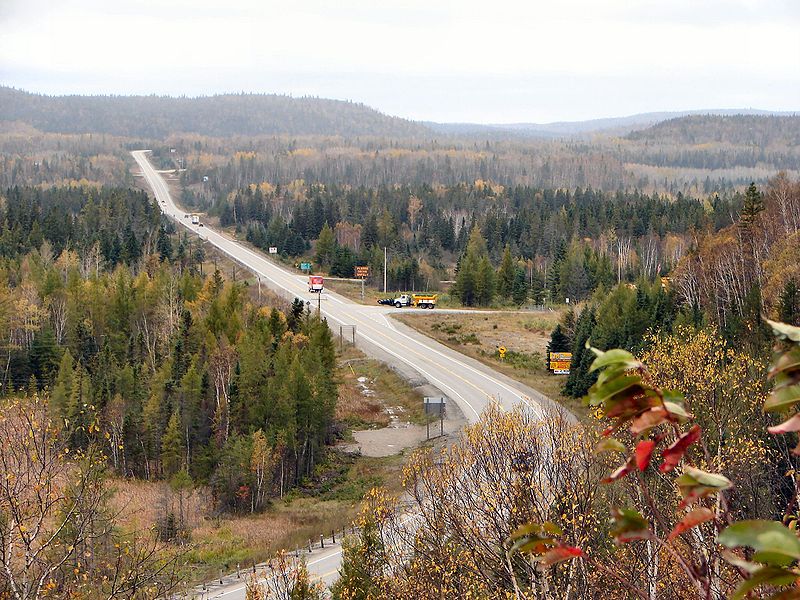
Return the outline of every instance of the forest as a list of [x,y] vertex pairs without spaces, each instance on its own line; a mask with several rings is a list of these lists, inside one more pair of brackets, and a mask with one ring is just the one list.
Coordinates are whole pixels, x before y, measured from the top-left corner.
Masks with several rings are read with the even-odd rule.
[[[3,419],[3,427],[12,428],[20,420],[44,424],[41,453],[52,457],[54,470],[67,453],[90,458],[92,478],[118,477],[170,482],[178,491],[200,483],[210,486],[217,511],[236,514],[260,511],[313,473],[334,433],[332,422],[337,395],[334,347],[328,325],[299,304],[275,308],[257,302],[243,284],[224,280],[219,271],[200,273],[203,249],[186,238],[177,236],[145,193],[122,188],[25,188],[5,190],[0,215],[4,227],[0,244],[0,330],[2,334],[2,395],[22,399]],[[62,546],[43,547],[48,570],[60,551],[68,561],[41,582],[65,593],[72,588],[68,573],[75,561],[74,547],[95,542],[71,520],[76,529],[56,538]],[[39,507],[32,488],[0,487],[0,507],[16,507],[15,493],[52,517],[47,502]],[[22,544],[34,516],[22,515],[0,531],[6,542]],[[160,541],[178,540],[184,534],[180,516],[168,514],[158,528]],[[14,559],[7,563],[12,570],[0,576],[0,591],[33,574]],[[153,551],[139,567],[163,569],[163,553]],[[92,578],[106,575],[100,553],[87,567]],[[63,502],[49,507],[67,510],[71,502],[67,486]],[[97,482],[94,512],[100,515],[101,485]],[[38,459],[28,454],[15,460],[27,464]],[[8,452],[0,452],[10,467]]]
[[[404,510],[420,515],[416,526],[404,527],[399,498],[375,489],[363,501],[359,533],[348,539],[333,596],[338,599],[471,597],[486,598],[795,598],[800,547],[797,536],[797,405],[800,400],[800,296],[798,292],[800,186],[781,174],[763,189],[750,185],[733,224],[703,233],[671,272],[669,282],[639,280],[596,293],[575,311],[567,311],[551,336],[550,350],[573,352],[572,368],[565,382],[565,394],[584,398],[586,413],[577,421],[563,410],[551,409],[541,418],[524,411],[490,410],[449,447],[420,449],[408,460],[404,473],[409,500],[402,499]],[[474,247],[484,240],[476,234],[469,245]]]

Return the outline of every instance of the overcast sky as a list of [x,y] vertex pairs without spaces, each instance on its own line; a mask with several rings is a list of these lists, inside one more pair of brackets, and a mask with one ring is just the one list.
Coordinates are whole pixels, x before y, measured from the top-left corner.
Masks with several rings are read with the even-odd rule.
[[796,0],[395,0],[124,0],[0,0],[0,83],[42,93],[199,95],[245,91],[310,95],[360,101],[387,113],[421,120],[485,122],[543,122],[627,115],[641,112],[703,108],[756,108],[800,111],[800,1]]

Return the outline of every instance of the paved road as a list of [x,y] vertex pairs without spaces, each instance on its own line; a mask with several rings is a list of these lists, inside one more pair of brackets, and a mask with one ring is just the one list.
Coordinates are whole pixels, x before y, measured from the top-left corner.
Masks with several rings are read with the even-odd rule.
[[[545,396],[403,325],[389,316],[398,310],[392,307],[360,305],[342,296],[326,291],[320,296],[308,292],[307,278],[295,271],[290,271],[212,227],[192,225],[182,209],[178,208],[170,196],[167,184],[146,158],[146,151],[134,151],[133,155],[153,191],[163,212],[256,274],[264,284],[289,298],[298,297],[317,306],[318,300],[322,314],[337,334],[340,324],[348,332],[353,325],[356,330],[356,345],[369,355],[389,363],[407,376],[428,382],[440,390],[448,399],[448,403],[455,402],[468,421],[475,422],[483,410],[492,402],[498,402],[506,411],[521,403],[538,415],[550,402]],[[309,557],[309,570],[319,576],[334,573],[338,565],[338,554],[317,563],[311,563],[317,558]],[[243,587],[240,592],[217,596],[205,596],[237,600],[244,597]],[[406,308],[405,312],[423,309]]]

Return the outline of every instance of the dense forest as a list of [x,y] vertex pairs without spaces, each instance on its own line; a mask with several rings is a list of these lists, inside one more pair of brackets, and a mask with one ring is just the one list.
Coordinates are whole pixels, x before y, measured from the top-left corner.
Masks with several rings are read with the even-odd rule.
[[193,98],[183,97],[179,98],[150,96],[47,96],[29,93],[6,87],[0,87],[0,121],[21,121],[48,133],[94,133],[139,138],[162,139],[175,132],[220,137],[274,135],[324,135],[406,137],[427,135],[428,130],[422,126],[403,119],[384,115],[362,104],[308,97],[294,98],[289,96],[252,94],[224,95]]
[[[218,271],[203,277],[197,269],[203,251],[184,238],[177,240],[145,193],[122,189],[14,188],[4,194],[0,256],[3,356],[2,386],[6,392],[49,390],[50,408],[76,448],[99,442],[106,446],[113,470],[124,476],[168,479],[183,471],[194,480],[212,483],[221,509],[249,511],[262,508],[272,494],[282,493],[312,471],[329,439],[336,394],[333,347],[328,326],[295,305],[287,312],[253,303],[242,285],[223,281]],[[264,452],[265,470],[254,489],[250,464],[254,452]]]
[[[639,280],[600,290],[574,311],[567,311],[551,336],[550,350],[574,353],[565,393],[583,399],[587,406],[578,424],[558,409],[546,412],[544,419],[523,409],[507,412],[492,407],[458,440],[443,449],[422,448],[411,456],[404,470],[408,496],[401,499],[376,489],[364,499],[359,532],[347,541],[333,598],[432,598],[446,597],[509,598],[698,598],[795,597],[800,551],[796,528],[798,448],[796,407],[800,399],[800,268],[800,183],[780,174],[763,189],[749,185],[732,225],[702,232],[665,281]],[[467,255],[480,253],[485,242],[476,228],[470,236]],[[420,516],[416,525],[403,526],[409,510]]]
[[741,189],[751,181],[762,184],[781,169],[796,177],[800,169],[800,156],[796,142],[799,117],[749,114],[692,115],[666,121],[671,115],[654,116],[647,122],[657,124],[626,135],[600,131],[608,121],[553,125],[558,133],[535,138],[522,125],[503,128],[440,128],[387,116],[358,104],[323,99],[244,94],[195,98],[72,96],[48,97],[0,87],[0,186],[80,183],[132,185],[128,150],[152,147],[163,168],[187,169],[183,181],[207,206],[250,184],[290,185],[300,180],[308,185],[348,185],[371,188],[399,185],[456,186],[481,180],[508,187],[563,188],[589,187],[600,190],[699,196]]
[[569,311],[552,335],[550,345],[552,351],[572,352],[574,363],[564,387],[565,394],[575,397],[584,396],[597,377],[588,370],[594,356],[586,347],[587,342],[601,348],[621,348],[639,353],[648,346],[648,335],[654,332],[667,333],[684,326],[715,328],[725,341],[762,359],[767,353],[767,335],[761,322],[762,314],[795,326],[800,323],[800,183],[780,174],[762,191],[752,184],[746,192],[735,222],[716,231],[710,230],[699,232],[687,252],[673,265],[667,284],[641,277],[635,283],[617,286],[608,293],[601,287],[577,312]]
[[[463,271],[461,263],[472,229],[479,229],[484,240],[484,252],[494,268],[500,268],[502,260],[511,261],[511,279],[519,278],[526,290],[517,305],[565,299],[582,300],[601,285],[667,275],[700,233],[729,226],[743,199],[739,194],[715,195],[702,201],[679,194],[677,198],[636,193],[604,193],[593,189],[557,190],[517,186],[510,189],[480,181],[451,187],[399,186],[373,189],[331,185],[252,186],[236,191],[211,209],[223,226],[232,226],[258,247],[276,246],[286,256],[306,255],[313,244],[313,256],[318,266],[337,276],[351,277],[354,265],[371,265],[374,282],[382,271],[383,247],[391,249],[388,277],[391,289],[437,289],[439,280],[447,280]],[[510,301],[508,286],[499,286],[499,300]],[[491,292],[482,304],[491,304],[495,294]]]

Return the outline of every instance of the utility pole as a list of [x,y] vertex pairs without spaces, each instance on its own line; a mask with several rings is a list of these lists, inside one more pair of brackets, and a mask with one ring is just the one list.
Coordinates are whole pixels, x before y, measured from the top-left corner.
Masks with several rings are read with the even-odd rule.
[[384,295],[387,291],[387,249],[388,248],[384,247],[384,282],[383,289]]

